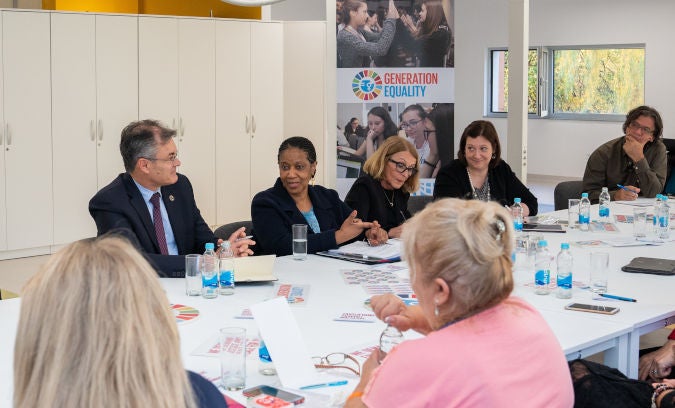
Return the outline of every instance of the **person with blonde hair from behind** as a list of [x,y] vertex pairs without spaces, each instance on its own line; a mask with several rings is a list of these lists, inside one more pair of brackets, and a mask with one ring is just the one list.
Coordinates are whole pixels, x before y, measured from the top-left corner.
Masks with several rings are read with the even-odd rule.
[[358,216],[365,221],[378,221],[380,225],[387,233],[387,238],[399,238],[402,230],[402,225],[411,215],[407,207],[410,194],[416,192],[419,185],[418,162],[417,150],[410,142],[403,138],[397,136],[386,139],[379,149],[365,162],[364,167],[365,175],[358,177],[344,199],[346,204],[357,211]]
[[151,266],[127,241],[119,237],[105,236],[98,239],[85,240],[72,243],[51,257],[41,272],[30,279],[23,291],[20,317],[14,353],[14,408],[67,407],[227,407],[223,395],[207,380],[184,369],[181,360],[178,331],[166,297]]
[[514,232],[510,215],[506,209],[495,203],[474,200],[444,199],[432,203],[405,223],[402,238],[403,254],[409,265],[411,283],[420,305],[407,307],[396,295],[373,296],[371,303],[378,318],[403,331],[413,329],[427,336],[402,342],[385,356],[377,348],[364,364],[360,382],[347,400],[346,407],[487,407],[496,408],[527,407],[568,408],[573,406],[574,396],[569,370],[561,347],[542,316],[531,306],[521,299],[511,296],[513,281],[511,256],[514,246]]

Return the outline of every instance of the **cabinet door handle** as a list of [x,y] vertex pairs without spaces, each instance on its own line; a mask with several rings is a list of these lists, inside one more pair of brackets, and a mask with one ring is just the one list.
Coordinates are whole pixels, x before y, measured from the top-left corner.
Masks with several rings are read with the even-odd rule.
[[184,135],[184,127],[182,117],[179,118],[179,122],[180,136],[183,137]]
[[94,119],[90,120],[90,139],[91,141],[95,141],[96,139],[96,131],[94,123]]
[[247,134],[250,132],[249,121],[248,115],[245,115],[245,130]]
[[98,122],[98,139],[100,141],[98,142],[103,141],[103,134],[102,119],[99,119]]
[[4,145],[3,144],[3,138],[4,134],[3,127],[0,127],[0,146]]
[[251,116],[252,120],[252,132],[255,133],[256,131],[256,124],[254,115]]
[[175,130],[176,130],[175,122],[175,118],[172,118],[172,124],[171,128]]
[[6,123],[6,128],[5,135],[6,145],[7,147],[11,146],[12,142],[12,139],[10,131],[10,127],[8,123]]

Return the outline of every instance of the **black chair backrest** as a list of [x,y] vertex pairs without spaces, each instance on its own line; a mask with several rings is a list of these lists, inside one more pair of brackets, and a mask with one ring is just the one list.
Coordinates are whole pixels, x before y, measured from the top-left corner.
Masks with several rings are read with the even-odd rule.
[[564,181],[557,184],[554,190],[554,208],[556,211],[566,209],[568,208],[568,199],[581,197],[583,182],[580,180],[576,180],[572,181]]
[[417,212],[421,211],[429,202],[433,201],[433,196],[410,196],[408,202],[408,210],[412,216]]
[[239,221],[225,224],[217,228],[214,232],[215,236],[220,239],[227,240],[230,236],[230,235],[243,226],[246,227],[246,235],[252,235],[252,231],[253,227],[252,221],[247,220],[245,221]]

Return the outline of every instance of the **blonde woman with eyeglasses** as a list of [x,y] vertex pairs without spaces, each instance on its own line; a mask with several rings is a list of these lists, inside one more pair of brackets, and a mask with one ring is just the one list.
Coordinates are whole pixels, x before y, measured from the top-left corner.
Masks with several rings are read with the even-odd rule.
[[41,271],[28,282],[23,292],[14,356],[14,408],[66,407],[227,407],[223,395],[210,382],[196,374],[185,371],[182,365],[177,327],[169,307],[169,303],[152,267],[125,239],[108,236],[102,238],[75,242],[53,255]]
[[410,194],[416,192],[419,186],[418,161],[417,151],[413,145],[404,138],[395,136],[387,139],[364,164],[365,175],[359,177],[352,186],[345,199],[345,203],[351,208],[356,210],[359,217],[366,221],[378,221],[381,227],[387,232],[388,238],[399,238],[402,230],[402,224],[411,216],[407,207]]
[[572,383],[565,357],[558,341],[542,316],[530,305],[521,299],[511,296],[513,281],[511,256],[514,246],[514,233],[510,213],[501,205],[473,200],[444,199],[432,203],[405,223],[402,238],[403,255],[409,266],[411,285],[419,300],[419,306],[407,306],[395,295],[374,296],[370,301],[374,311],[379,318],[402,331],[413,329],[426,336],[400,343],[384,357],[380,365],[380,349],[374,351],[362,367],[361,379],[344,407],[398,407],[498,408],[527,407],[570,408],[574,402]]
[[[656,109],[648,106],[639,106],[627,113],[623,128],[624,136],[608,141],[596,149],[591,155],[588,160],[583,179],[583,191],[588,193],[592,202],[597,203],[602,187],[608,187],[612,200],[635,200],[638,196],[652,198],[663,191],[667,174],[667,149],[661,140],[663,124],[660,114]],[[619,188],[618,184],[624,185],[625,189]]]

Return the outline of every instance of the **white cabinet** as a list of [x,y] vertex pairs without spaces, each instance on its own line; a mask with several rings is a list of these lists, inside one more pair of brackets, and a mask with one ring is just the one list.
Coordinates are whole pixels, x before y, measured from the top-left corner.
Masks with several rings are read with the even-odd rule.
[[215,21],[211,19],[199,19],[164,17],[139,17],[139,118],[151,118],[160,120],[177,131],[177,144],[182,165],[179,171],[187,175],[193,185],[196,201],[207,224],[215,225],[216,214],[215,174],[216,170],[215,145]]
[[283,28],[281,23],[218,21],[216,25],[216,150],[220,169],[216,177],[218,224],[241,220],[250,219],[250,199],[258,192],[271,187],[278,176],[277,155],[278,148],[283,139],[284,120],[283,107]]
[[[2,11],[2,72],[3,93],[0,102],[4,118],[4,171],[0,176],[5,178],[5,197],[0,206],[5,206],[6,244],[2,249],[11,250],[51,245],[53,235],[52,182],[51,102],[50,95],[50,14],[41,12]],[[72,160],[78,157],[63,157],[56,160]],[[78,175],[73,175],[74,182]]]
[[99,189],[109,183],[118,174],[124,170],[119,150],[119,133],[124,126],[137,118],[137,54],[136,17],[122,16],[108,16],[74,13],[52,13],[51,18],[52,104],[52,130],[54,161],[53,173],[54,193],[54,244],[63,244],[97,234],[95,225],[88,212],[88,201]]

